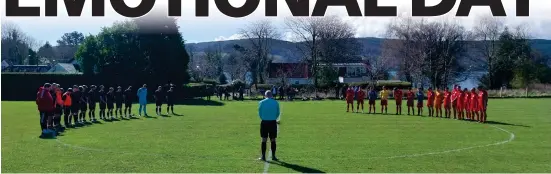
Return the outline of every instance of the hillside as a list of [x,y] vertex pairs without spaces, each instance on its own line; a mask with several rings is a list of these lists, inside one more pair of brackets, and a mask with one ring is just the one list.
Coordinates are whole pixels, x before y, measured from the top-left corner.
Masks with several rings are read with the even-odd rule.
[[[297,43],[290,42],[281,40],[274,40],[272,49],[271,54],[275,56],[274,62],[296,62],[300,60],[301,54],[297,49]],[[233,45],[237,44],[247,47],[250,43],[246,40],[230,40],[228,41],[206,42],[200,43],[196,43],[186,44],[187,47],[193,47],[194,52],[203,52],[209,48],[215,48],[217,47],[222,48],[223,52],[228,53],[233,51]],[[382,45],[385,39],[379,38],[374,38],[370,37],[368,38],[357,38],[359,42],[364,45],[363,54],[377,56],[381,54]],[[538,51],[547,56],[551,57],[551,40],[535,39],[536,40],[531,40],[533,48]],[[467,57],[477,57],[477,53],[473,51],[474,52],[469,53]]]

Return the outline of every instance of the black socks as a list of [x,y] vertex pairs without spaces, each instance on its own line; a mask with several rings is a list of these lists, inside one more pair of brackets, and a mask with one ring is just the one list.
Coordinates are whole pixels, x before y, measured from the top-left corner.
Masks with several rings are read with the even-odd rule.
[[261,147],[262,154],[262,158],[265,159],[265,155],[267,147],[267,143],[266,142],[262,142]]
[[277,157],[275,156],[276,152],[276,142],[275,141],[271,141],[271,148],[272,158],[273,158]]

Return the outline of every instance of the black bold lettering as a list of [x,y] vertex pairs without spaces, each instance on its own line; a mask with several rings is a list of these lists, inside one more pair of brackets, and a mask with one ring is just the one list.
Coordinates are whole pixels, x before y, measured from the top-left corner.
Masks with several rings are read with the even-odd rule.
[[[286,2],[293,16],[309,16],[309,0],[286,0]],[[280,1],[278,0],[266,0],[266,16],[277,16],[277,9],[278,11],[277,5],[277,1]]]
[[376,0],[366,0],[365,3],[365,16],[397,16],[397,7],[386,7],[378,6],[378,1]]
[[5,4],[6,6],[6,16],[40,16],[40,7],[20,7],[19,4],[19,0],[6,0]]
[[168,16],[181,16],[181,11],[182,1],[180,0],[169,0],[168,3],[168,8],[169,6],[168,12]]
[[516,0],[516,16],[529,16],[530,14],[530,5],[529,0]]
[[105,16],[105,1],[103,0],[96,0],[92,1],[92,16]]
[[219,10],[224,14],[231,17],[238,18],[247,16],[254,12],[258,6],[260,2],[260,0],[246,0],[244,5],[241,7],[233,7],[229,2],[229,0],[215,0],[216,5]]
[[116,12],[123,16],[128,17],[139,17],[143,16],[151,11],[154,6],[155,2],[155,0],[141,0],[140,4],[136,7],[134,8],[129,7],[124,1],[125,0],[111,0],[111,4]]
[[502,0],[462,0],[460,3],[456,16],[469,16],[471,8],[474,6],[489,6],[494,17],[495,16],[506,16],[506,13],[503,5],[501,1]]
[[209,0],[196,0],[196,16],[204,17],[208,17],[209,15]]
[[45,16],[53,16],[53,17],[57,16],[57,0],[46,0],[45,3]]
[[361,11],[357,2],[357,0],[317,0],[316,4],[312,13],[312,16],[325,16],[326,11],[329,6],[345,6],[347,10],[349,16],[362,16],[362,15]]
[[64,0],[65,5],[67,12],[69,16],[80,16],[82,15],[82,11],[84,6],[85,0]]
[[443,0],[438,4],[434,6],[428,7],[426,5],[426,0],[413,0],[412,5],[412,16],[438,16],[443,15],[451,11],[453,8],[456,2],[456,0]]

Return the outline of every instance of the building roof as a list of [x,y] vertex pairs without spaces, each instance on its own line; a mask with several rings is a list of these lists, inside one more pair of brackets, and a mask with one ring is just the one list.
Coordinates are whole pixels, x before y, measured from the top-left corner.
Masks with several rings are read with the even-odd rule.
[[1,65],[2,69],[3,68],[10,66],[10,65],[6,60],[2,60]]
[[57,63],[56,65],[51,68],[48,72],[52,72],[69,73],[78,73],[78,72],[73,64],[67,63]]

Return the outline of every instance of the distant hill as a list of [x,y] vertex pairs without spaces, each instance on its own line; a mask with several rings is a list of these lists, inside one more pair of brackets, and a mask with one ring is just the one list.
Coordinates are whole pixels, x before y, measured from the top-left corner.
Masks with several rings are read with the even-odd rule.
[[[275,57],[273,62],[296,62],[300,61],[301,57],[301,53],[297,49],[297,43],[280,40],[274,40],[272,49],[271,54]],[[224,53],[229,53],[233,51],[233,45],[237,44],[246,47],[250,44],[248,40],[230,40],[226,41],[218,41],[186,44],[187,47],[194,46],[194,52],[203,52],[210,47],[221,47]],[[382,45],[386,39],[369,37],[367,38],[357,38],[359,42],[364,45],[363,54],[368,55],[376,56],[381,55]],[[530,41],[534,49],[540,52],[544,55],[551,57],[551,40],[535,39]],[[477,57],[476,53],[469,53],[469,57]]]

